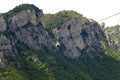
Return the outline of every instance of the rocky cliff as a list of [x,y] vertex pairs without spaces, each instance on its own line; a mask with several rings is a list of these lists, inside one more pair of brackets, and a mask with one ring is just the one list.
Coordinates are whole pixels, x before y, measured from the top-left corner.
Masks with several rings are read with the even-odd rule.
[[[75,12],[72,13],[77,15],[70,17],[71,15],[66,12],[65,11],[64,16],[67,14],[66,20],[62,19],[61,21],[62,21],[60,25],[59,24],[59,28],[54,26],[54,29],[52,29],[52,33],[50,33],[54,36],[48,35],[50,34],[48,30],[46,32],[45,28],[44,19],[43,21],[44,16],[42,10],[39,9],[33,5],[28,5],[24,4],[26,5],[21,5],[8,12],[4,14],[0,18],[0,67],[4,67],[5,65],[5,61],[4,56],[8,56],[9,54],[13,56],[15,56],[20,51],[16,48],[20,47],[21,44],[26,46],[34,50],[40,50],[46,48],[48,48],[54,51],[58,50],[63,54],[68,57],[73,59],[82,58],[87,57],[85,56],[98,57],[102,57],[103,54],[104,56],[106,45],[108,44],[106,38],[104,31],[103,26],[102,27],[95,21],[91,19],[87,19]],[[106,41],[106,44],[102,44],[105,43],[102,41]],[[54,22],[53,26],[55,24]],[[60,26],[61,24],[61,28]]]
[[[54,46],[52,42],[51,43],[51,39],[47,31],[45,31],[43,21],[43,14],[42,10],[39,9],[32,5],[31,4],[29,9],[29,7],[24,10],[24,6],[26,5],[22,5],[20,6],[15,8],[7,13],[6,13],[1,17],[0,18],[0,63],[1,67],[5,65],[5,63],[2,63],[4,58],[3,57],[8,55],[6,54],[13,53],[11,54],[10,55],[14,54],[12,55],[15,55],[17,53],[19,53],[17,49],[17,46],[19,46],[19,44],[23,44],[35,50],[39,50],[42,49],[47,46],[48,48],[52,48],[52,46]],[[19,8],[19,12],[16,12],[16,10],[18,10]]]
[[116,49],[120,49],[120,33],[119,35],[120,31],[120,25],[114,25],[116,26],[107,27],[105,30],[106,35],[108,42],[108,43],[112,48]]
[[82,57],[88,55],[92,57],[97,56],[101,57],[102,54],[100,53],[104,53],[104,51],[103,47],[101,43],[100,37],[104,38],[105,40],[106,38],[104,32],[100,25],[96,22],[92,20],[91,22],[91,20],[87,21],[84,21],[82,17],[78,16],[80,17],[76,17],[70,20],[65,22],[62,26],[60,30],[53,31],[55,36],[58,38],[61,45],[60,46],[61,49],[64,54],[65,55],[72,58],[78,58],[80,56]]
[[120,54],[119,56],[120,51],[118,51],[118,46],[120,46],[115,43],[119,44],[119,35],[120,31],[119,27],[115,28],[104,29],[104,23],[100,24],[99,24],[95,21],[94,20],[85,18],[85,17],[78,13],[73,11],[60,11],[59,13],[53,14],[43,14],[42,10],[39,9],[33,5],[28,4],[24,4],[14,8],[14,9],[6,13],[2,14],[0,14],[0,80],[55,80],[119,80],[120,78],[120,67],[119,69],[120,63]]

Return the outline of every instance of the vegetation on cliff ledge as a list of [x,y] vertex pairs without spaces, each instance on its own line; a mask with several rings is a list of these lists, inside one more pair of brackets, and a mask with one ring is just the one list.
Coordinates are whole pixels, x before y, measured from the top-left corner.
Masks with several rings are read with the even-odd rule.
[[114,25],[116,26],[108,27],[105,29],[107,33],[108,33],[111,38],[119,47],[120,49],[120,25]]
[[46,14],[44,15],[44,19],[45,25],[47,30],[51,30],[55,28],[60,29],[64,22],[69,21],[71,19],[79,16],[82,17],[83,20],[86,21],[90,21],[88,19],[81,14],[78,13],[72,10],[67,10],[69,11],[66,10],[62,10],[64,11],[61,11],[55,14]]

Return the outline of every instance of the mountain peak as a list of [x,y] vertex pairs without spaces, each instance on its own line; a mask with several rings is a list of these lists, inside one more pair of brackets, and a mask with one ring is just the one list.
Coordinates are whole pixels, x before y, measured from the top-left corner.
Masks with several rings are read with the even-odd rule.
[[2,16],[6,18],[7,19],[8,19],[13,16],[23,11],[25,11],[29,12],[34,11],[36,13],[40,12],[41,13],[43,11],[34,5],[32,4],[22,4],[18,6],[17,6],[11,10],[6,13],[0,14],[0,18]]
[[[120,34],[120,28],[118,27],[108,30],[108,33],[104,27],[104,22],[102,25],[98,24],[95,20],[89,19],[74,11],[70,10],[66,11],[66,10],[61,11],[55,14],[45,14],[45,17],[42,11],[35,6],[31,4],[23,4],[16,7],[12,10],[6,13],[2,14],[0,14],[0,80],[17,80],[31,80],[119,80],[120,78],[120,70],[119,65],[120,67],[120,62],[117,61],[120,60],[120,55],[118,49],[116,45],[116,41],[120,41],[119,32]],[[110,31],[111,35],[108,35]],[[115,34],[116,36],[118,38],[115,38]],[[111,39],[115,39],[115,41],[114,40]],[[107,32],[108,34],[105,33]],[[113,37],[110,36],[112,35]]]
[[22,4],[18,6],[17,6],[12,10],[11,11],[15,12],[19,12],[25,10],[29,10],[42,11],[34,5],[32,4]]

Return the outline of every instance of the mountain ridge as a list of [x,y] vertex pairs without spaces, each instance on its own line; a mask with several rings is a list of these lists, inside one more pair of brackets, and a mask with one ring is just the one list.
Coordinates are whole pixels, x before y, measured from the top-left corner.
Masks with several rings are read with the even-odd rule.
[[[66,11],[60,12],[55,16],[53,16],[57,14],[52,14],[52,17],[44,17],[43,11],[37,8],[33,5],[25,4],[23,4],[5,14],[0,17],[0,73],[0,79],[3,80],[16,80],[16,78],[19,80],[74,80],[114,80],[114,77],[116,77],[116,80],[119,80],[119,74],[116,75],[117,72],[117,67],[120,65],[119,60],[119,51],[118,51],[116,46],[112,46],[112,47],[109,45],[116,45],[109,43],[109,42],[105,33],[104,30],[103,26],[102,26],[95,21],[91,19],[88,19],[73,11]],[[54,24],[54,22],[50,23],[50,19],[52,21],[56,20]],[[113,67],[113,75],[110,74]],[[74,13],[72,17],[70,13]],[[46,27],[46,23],[48,23],[47,25]],[[105,73],[104,69],[106,69]],[[119,72],[120,70],[120,69],[118,69]],[[102,75],[107,75],[105,76]]]

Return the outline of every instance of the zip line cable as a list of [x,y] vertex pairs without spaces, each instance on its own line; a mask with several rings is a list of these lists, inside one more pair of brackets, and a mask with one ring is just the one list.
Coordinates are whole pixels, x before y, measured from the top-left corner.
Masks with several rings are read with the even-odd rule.
[[102,19],[97,22],[100,22],[106,20],[115,16],[119,15],[120,13],[120,12],[117,13],[112,15]]

